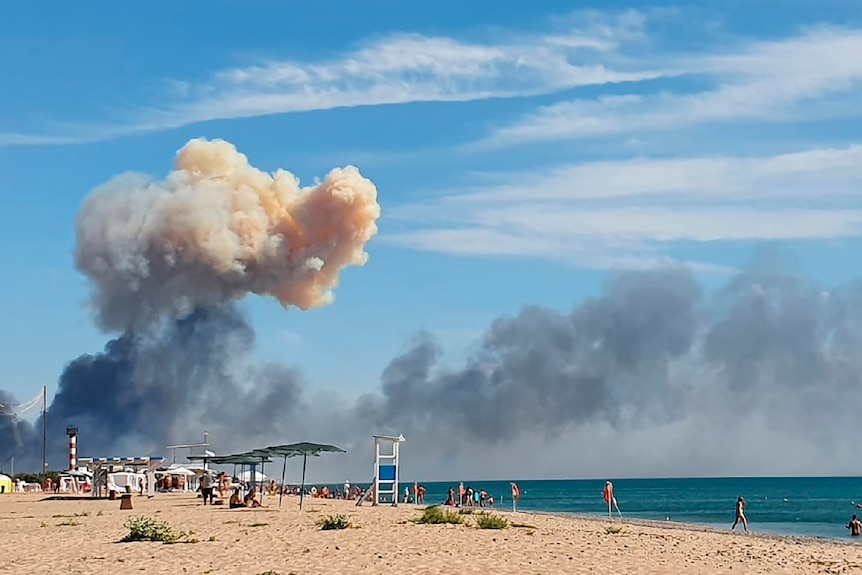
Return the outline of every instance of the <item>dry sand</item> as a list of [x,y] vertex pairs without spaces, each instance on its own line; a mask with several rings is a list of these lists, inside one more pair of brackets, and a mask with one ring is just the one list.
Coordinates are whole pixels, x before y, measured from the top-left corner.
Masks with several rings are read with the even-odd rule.
[[[220,506],[204,507],[192,493],[133,497],[134,510],[121,512],[118,500],[46,500],[42,494],[0,495],[0,574],[140,573],[157,574],[311,574],[492,573],[513,575],[559,573],[634,574],[862,573],[862,544],[774,537],[624,522],[620,534],[608,534],[609,521],[524,513],[496,512],[514,522],[529,525],[501,530],[478,530],[468,515],[466,525],[420,525],[409,520],[422,514],[416,506],[355,507],[352,502],[306,499],[304,511],[299,511],[297,497],[286,497],[280,510],[276,498],[265,498],[265,508],[230,510]],[[197,542],[170,545],[158,543],[117,543],[127,532],[123,525],[128,518],[141,515],[166,521],[179,530],[192,531]],[[321,532],[315,521],[330,514],[347,514],[354,528]]]

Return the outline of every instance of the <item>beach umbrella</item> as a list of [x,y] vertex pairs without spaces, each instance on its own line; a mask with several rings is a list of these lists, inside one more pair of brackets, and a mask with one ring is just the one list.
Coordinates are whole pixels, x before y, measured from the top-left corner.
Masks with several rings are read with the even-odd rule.
[[[288,457],[303,456],[303,464],[299,506],[302,510],[308,456],[319,456],[322,452],[345,453],[347,451],[334,445],[312,443],[308,442],[299,442],[301,443],[288,444],[268,447],[257,451],[263,452],[276,457],[280,456],[284,458],[282,481],[283,487],[286,470],[286,462]],[[279,502],[280,507],[283,494],[283,488],[280,493]]]
[[[273,462],[268,455],[258,450],[252,450],[252,451],[222,456],[209,457],[209,461],[213,464],[217,465],[222,464],[243,466],[248,465],[252,466],[252,471],[254,471],[254,466],[260,464],[262,469],[264,464]],[[251,479],[253,488],[256,478],[253,473]]]

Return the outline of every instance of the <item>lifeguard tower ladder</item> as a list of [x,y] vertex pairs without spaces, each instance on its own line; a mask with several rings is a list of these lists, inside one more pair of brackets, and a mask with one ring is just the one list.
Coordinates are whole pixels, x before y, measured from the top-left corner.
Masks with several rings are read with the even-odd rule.
[[[399,445],[406,440],[402,434],[397,437],[378,435],[374,435],[375,451],[375,456],[373,490],[373,506],[383,503],[389,503],[393,506],[397,506],[398,502],[399,474]],[[384,447],[391,447],[385,450]]]

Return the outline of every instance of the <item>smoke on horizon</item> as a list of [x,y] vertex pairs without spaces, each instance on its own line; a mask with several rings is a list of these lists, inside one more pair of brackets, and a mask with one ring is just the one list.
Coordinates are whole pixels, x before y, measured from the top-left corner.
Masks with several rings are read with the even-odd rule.
[[[304,309],[327,303],[341,267],[365,262],[364,244],[374,233],[379,210],[373,185],[351,168],[334,172],[318,186],[300,191],[291,175],[271,177],[256,171],[228,143],[194,141],[178,154],[177,170],[162,182],[116,179],[87,198],[79,216],[76,262],[94,284],[93,310],[100,326],[121,332],[100,354],[80,356],[65,368],[48,414],[52,468],[65,462],[65,425],[81,428],[80,454],[163,453],[166,444],[196,436],[206,427],[221,453],[283,442],[307,440],[337,443],[351,453],[321,458],[311,467],[316,477],[337,480],[371,471],[371,433],[402,433],[409,439],[402,451],[407,478],[466,478],[793,474],[856,474],[856,409],[862,395],[862,285],[852,284],[825,291],[804,278],[757,265],[734,276],[718,294],[706,294],[688,270],[671,267],[611,274],[602,293],[564,312],[533,305],[491,323],[464,365],[448,365],[434,336],[421,333],[381,374],[380,389],[350,404],[331,395],[321,398],[307,394],[299,371],[282,365],[256,365],[250,361],[255,335],[236,301],[253,292]],[[38,468],[41,451],[34,428],[0,415],[0,459],[14,446],[19,461]]]
[[[862,357],[856,351],[862,343],[862,287],[854,284],[824,291],[796,276],[750,271],[740,274],[715,296],[704,295],[691,273],[677,268],[620,273],[611,278],[601,296],[584,301],[567,314],[536,306],[525,307],[517,316],[497,319],[486,331],[475,354],[463,366],[447,366],[434,337],[423,333],[382,372],[380,389],[349,406],[330,396],[321,401],[304,393],[300,374],[284,367],[247,365],[254,334],[235,308],[193,314],[137,348],[138,355],[129,363],[121,339],[109,344],[105,356],[81,357],[70,365],[61,381],[60,405],[77,405],[67,416],[98,418],[102,410],[126,406],[125,423],[92,422],[87,441],[104,449],[148,447],[158,453],[170,441],[195,435],[206,421],[222,452],[308,438],[347,446],[351,453],[314,462],[317,475],[337,477],[370,468],[370,433],[405,433],[404,464],[419,478],[632,475],[703,475],[855,473],[856,406],[862,397]],[[92,381],[92,377],[65,379],[78,368],[105,375],[101,389],[112,389],[103,406],[86,402],[94,387],[72,388],[71,381]]]

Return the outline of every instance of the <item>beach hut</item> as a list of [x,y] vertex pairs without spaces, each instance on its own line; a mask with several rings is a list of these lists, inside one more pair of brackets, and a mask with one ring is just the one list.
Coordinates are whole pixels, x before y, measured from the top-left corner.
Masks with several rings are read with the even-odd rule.
[[13,492],[13,483],[11,478],[6,475],[0,474],[0,493],[7,494]]

